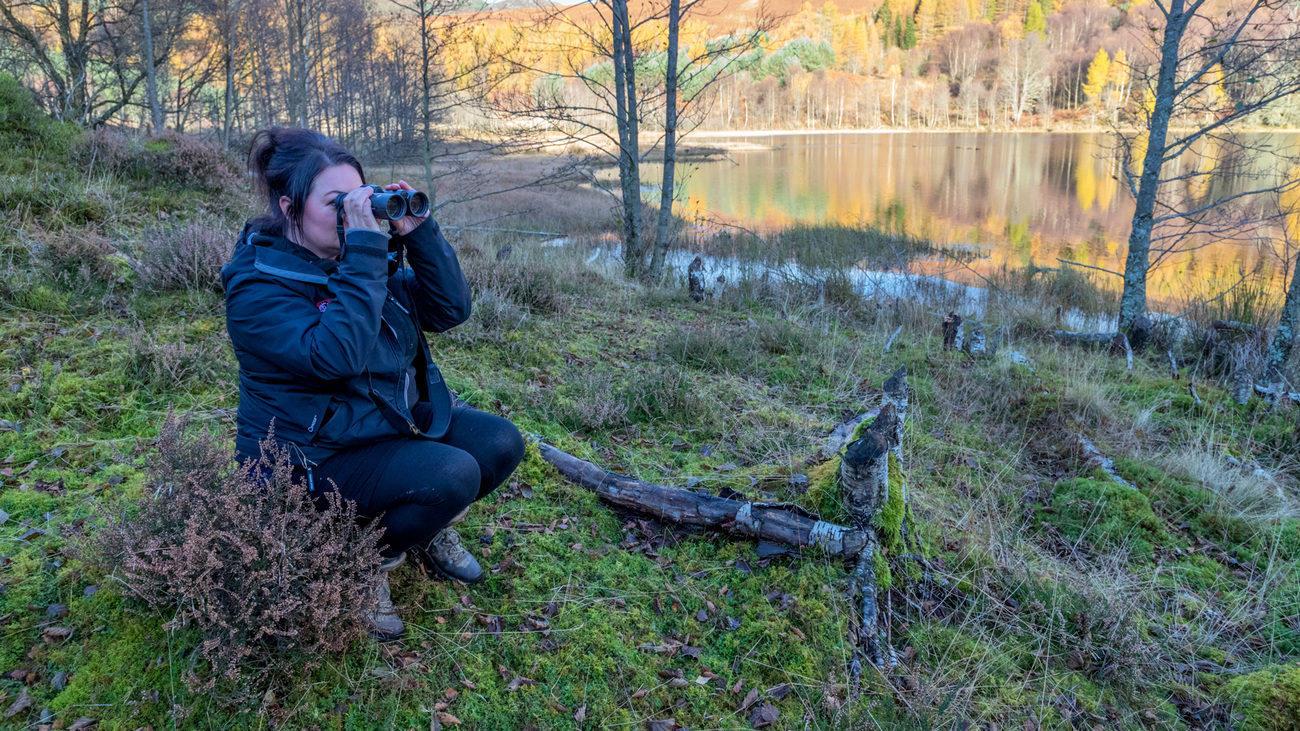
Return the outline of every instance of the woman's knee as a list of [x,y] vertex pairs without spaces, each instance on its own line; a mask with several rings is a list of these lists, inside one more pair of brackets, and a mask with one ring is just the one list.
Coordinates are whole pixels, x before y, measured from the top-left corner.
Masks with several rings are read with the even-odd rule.
[[466,452],[458,450],[446,456],[435,472],[435,482],[444,499],[456,505],[457,511],[470,504],[477,498],[482,478],[482,470],[473,456]]
[[525,441],[521,432],[513,423],[503,419],[505,424],[498,442],[500,459],[502,460],[502,479],[509,475],[522,462],[525,452]]

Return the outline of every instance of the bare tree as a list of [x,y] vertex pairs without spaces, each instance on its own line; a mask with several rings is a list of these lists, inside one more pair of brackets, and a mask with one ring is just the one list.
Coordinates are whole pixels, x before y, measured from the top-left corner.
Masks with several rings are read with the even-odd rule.
[[678,43],[681,12],[680,0],[670,0],[668,16],[668,41],[665,68],[664,143],[660,209],[654,249],[648,276],[655,279],[663,271],[670,240],[673,201],[675,196],[674,183],[676,156],[676,141],[678,114],[677,101],[678,79]]
[[[1261,219],[1252,203],[1267,194],[1276,194],[1297,182],[1277,174],[1275,166],[1258,162],[1279,152],[1266,148],[1260,140],[1241,134],[1238,129],[1272,105],[1299,91],[1300,31],[1293,4],[1284,0],[1255,0],[1222,8],[1202,0],[1157,0],[1144,12],[1146,59],[1135,53],[1130,66],[1132,86],[1139,98],[1134,121],[1137,133],[1118,133],[1125,180],[1135,202],[1118,324],[1124,332],[1140,329],[1146,321],[1148,272],[1161,258],[1194,242],[1194,237],[1252,237]],[[1201,156],[1202,163],[1173,166],[1169,164],[1188,154]],[[1219,184],[1232,178],[1234,185]]]
[[1025,38],[1009,43],[999,65],[999,82],[1011,120],[1018,125],[1025,112],[1029,111],[1051,89],[1051,79],[1048,73],[1050,66],[1050,55],[1043,40],[1037,34],[1027,34]]
[[153,35],[148,0],[141,0],[142,14],[143,41],[145,52],[144,64],[147,82],[147,92],[148,102],[151,113],[153,135],[161,134],[164,125],[163,116],[159,100],[155,56],[153,44]]

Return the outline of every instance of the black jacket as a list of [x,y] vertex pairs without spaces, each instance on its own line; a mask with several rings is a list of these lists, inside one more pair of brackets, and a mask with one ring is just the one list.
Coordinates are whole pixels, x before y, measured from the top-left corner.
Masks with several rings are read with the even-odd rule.
[[[294,464],[313,465],[338,450],[399,436],[436,439],[446,434],[452,401],[421,331],[442,332],[468,319],[471,306],[470,291],[453,250],[431,217],[401,240],[411,267],[389,274],[387,234],[349,228],[341,260],[319,259],[297,243],[245,229],[230,260],[222,269],[228,331],[240,365],[240,402],[238,411],[236,449],[238,455],[256,457],[274,419],[274,440],[288,446]],[[412,365],[418,391],[417,418],[406,403]],[[401,355],[415,350],[413,363]]]

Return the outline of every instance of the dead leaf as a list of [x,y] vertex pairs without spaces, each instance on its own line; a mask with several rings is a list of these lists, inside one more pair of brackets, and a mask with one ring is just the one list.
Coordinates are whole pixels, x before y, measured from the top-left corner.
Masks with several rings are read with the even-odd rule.
[[67,640],[73,633],[73,628],[67,627],[47,627],[42,632],[43,638],[47,644],[53,645]]
[[68,731],[84,731],[91,728],[97,724],[97,720],[87,717],[81,717],[74,722],[68,729]]
[[478,686],[471,681],[467,679],[461,679],[461,683],[466,687],[471,690],[476,690]]
[[647,731],[675,731],[682,728],[675,720],[670,718],[661,720],[651,720],[647,721]]
[[789,693],[791,689],[788,684],[783,683],[768,689],[767,694],[775,700],[779,700]]
[[634,699],[643,697],[649,692],[645,689],[639,689],[632,694],[630,698]]
[[521,686],[528,685],[534,685],[538,684],[538,681],[521,676],[517,675],[509,682],[507,689],[510,692],[517,692]]
[[575,722],[582,722],[584,719],[586,714],[587,706],[584,704],[577,710],[574,716]]
[[750,690],[746,695],[739,706],[738,710],[744,711],[757,702],[760,696],[759,690],[756,688]]
[[15,701],[4,713],[4,718],[10,718],[27,709],[32,706],[33,702],[28,693],[27,688],[23,687],[19,696]]
[[737,693],[743,688],[743,678],[739,678],[736,682],[730,689],[728,693],[733,694]]
[[437,720],[444,725],[461,725],[462,721],[450,713],[442,712],[438,712],[436,715]]
[[755,728],[762,728],[772,724],[778,720],[780,713],[777,707],[768,703],[762,703],[752,709],[749,715],[750,724]]

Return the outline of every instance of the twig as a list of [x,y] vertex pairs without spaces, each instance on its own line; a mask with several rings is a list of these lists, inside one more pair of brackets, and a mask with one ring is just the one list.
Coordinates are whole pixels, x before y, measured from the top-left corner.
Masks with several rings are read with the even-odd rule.
[[1089,265],[1071,261],[1057,257],[1057,261],[1067,265],[1096,270],[1116,276],[1123,277],[1123,274],[1097,266]]
[[455,226],[443,226],[442,230],[469,230],[482,231],[505,232],[560,237],[562,234],[551,232],[534,231],[503,228],[499,228],[472,226],[459,227]]
[[884,351],[885,353],[889,353],[891,349],[893,343],[904,328],[900,324],[893,334],[888,340],[885,346]]

